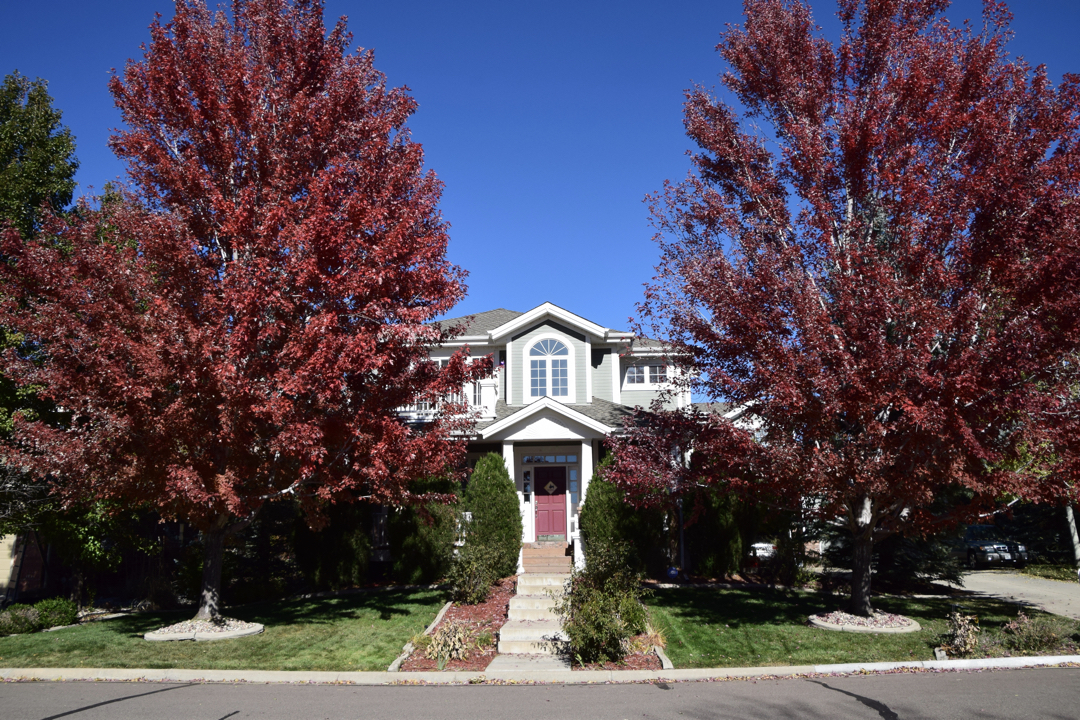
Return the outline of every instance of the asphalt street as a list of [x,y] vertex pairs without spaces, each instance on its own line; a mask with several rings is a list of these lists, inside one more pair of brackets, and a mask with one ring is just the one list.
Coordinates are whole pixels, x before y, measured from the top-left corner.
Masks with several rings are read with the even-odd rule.
[[1077,718],[1080,714],[1080,668],[1047,668],[1027,670],[873,675],[751,681],[663,683],[624,685],[480,686],[427,687],[405,686],[355,686],[37,682],[0,684],[0,716],[6,720],[129,720],[214,720],[258,718],[303,719],[340,718],[388,718],[470,720],[511,717],[522,720],[572,718],[622,719],[639,718],[829,718],[881,718],[892,720],[915,718]]

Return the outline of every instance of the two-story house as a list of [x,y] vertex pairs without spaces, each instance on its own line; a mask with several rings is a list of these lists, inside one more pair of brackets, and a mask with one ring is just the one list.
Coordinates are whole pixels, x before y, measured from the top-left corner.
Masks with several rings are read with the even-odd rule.
[[[547,302],[525,313],[499,309],[442,321],[443,327],[460,327],[456,337],[430,353],[434,361],[447,358],[462,345],[468,345],[474,357],[492,355],[496,370],[492,377],[465,388],[465,398],[476,418],[468,449],[471,462],[489,452],[501,453],[516,487],[523,520],[523,543],[551,540],[572,543],[576,563],[583,563],[578,525],[578,507],[584,500],[606,436],[619,432],[635,406],[649,407],[672,380],[675,369],[668,364],[664,346],[628,332],[606,328],[552,304]],[[665,400],[669,408],[684,408],[692,402],[688,390]],[[420,419],[435,408],[420,406],[411,409]]]

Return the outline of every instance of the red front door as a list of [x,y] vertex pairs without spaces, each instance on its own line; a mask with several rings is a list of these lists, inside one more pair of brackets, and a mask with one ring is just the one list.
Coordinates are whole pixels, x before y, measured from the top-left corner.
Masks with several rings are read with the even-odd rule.
[[536,475],[534,496],[535,500],[536,535],[560,535],[565,537],[566,529],[566,469],[562,467],[540,467],[535,470]]

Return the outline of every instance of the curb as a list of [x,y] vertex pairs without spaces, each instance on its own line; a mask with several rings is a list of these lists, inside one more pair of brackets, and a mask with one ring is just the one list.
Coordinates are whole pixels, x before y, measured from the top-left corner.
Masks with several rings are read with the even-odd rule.
[[77,681],[139,681],[185,683],[256,683],[398,685],[441,685],[480,684],[491,681],[526,684],[602,684],[627,682],[702,681],[741,678],[769,678],[808,675],[835,675],[914,670],[946,671],[1027,668],[1063,665],[1080,666],[1080,655],[933,661],[735,668],[676,669],[672,670],[584,671],[557,670],[549,671],[465,672],[333,672],[152,669],[16,668],[0,668],[0,680]]

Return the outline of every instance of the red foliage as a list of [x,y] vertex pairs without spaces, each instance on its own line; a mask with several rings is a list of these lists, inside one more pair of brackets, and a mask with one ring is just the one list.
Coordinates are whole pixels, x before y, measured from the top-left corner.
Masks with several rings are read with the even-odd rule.
[[[941,519],[933,507],[950,497],[970,498],[960,513],[972,514],[1008,494],[1043,502],[1061,499],[1066,485],[1045,475],[1065,447],[1052,414],[1074,400],[1078,322],[1080,143],[1080,80],[1070,74],[1055,89],[1044,72],[1006,56],[1008,10],[988,1],[980,30],[951,27],[941,16],[944,0],[841,1],[844,33],[837,47],[820,37],[806,5],[785,0],[749,0],[745,25],[728,30],[717,49],[731,66],[722,83],[743,105],[742,115],[699,88],[687,93],[686,128],[703,151],[693,158],[697,173],[652,199],[662,262],[641,306],[642,328],[671,342],[696,392],[745,410],[745,423],[659,412],[654,423],[617,444],[619,461],[610,476],[626,488],[655,493],[699,484],[718,485],[844,519],[857,547],[853,611],[868,614],[871,543],[895,531],[925,531]],[[672,458],[672,447],[695,449],[689,468]],[[757,121],[771,126],[771,137],[753,129]]]
[[426,361],[426,348],[444,337],[432,320],[462,299],[464,274],[446,261],[447,228],[437,209],[442,184],[422,166],[422,151],[404,127],[416,104],[403,89],[387,89],[368,52],[350,54],[343,20],[327,35],[317,0],[236,0],[230,16],[209,13],[201,1],[179,2],[173,23],[151,25],[152,43],[110,85],[127,127],[112,138],[112,147],[128,164],[135,193],[106,198],[97,210],[84,206],[66,222],[53,217],[43,236],[24,244],[13,230],[3,238],[5,293],[0,323],[24,334],[41,352],[7,352],[1,371],[20,383],[36,385],[69,414],[64,428],[20,421],[12,448],[18,462],[59,479],[58,489],[66,498],[89,497],[155,505],[164,516],[190,520],[211,538],[250,519],[267,500],[294,493],[315,518],[327,502],[365,498],[382,503],[406,503],[410,480],[443,471],[465,448],[451,436],[458,420],[448,416],[421,430],[399,422],[394,409],[420,399],[435,400],[488,371],[489,360],[466,365],[464,350],[442,371]]

